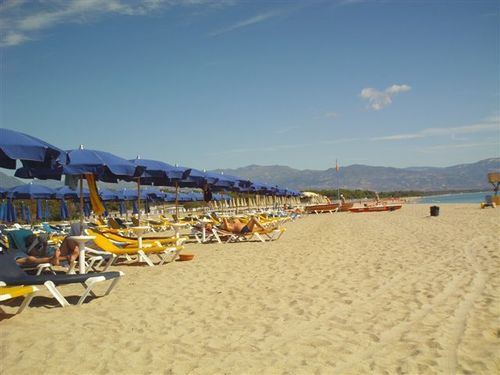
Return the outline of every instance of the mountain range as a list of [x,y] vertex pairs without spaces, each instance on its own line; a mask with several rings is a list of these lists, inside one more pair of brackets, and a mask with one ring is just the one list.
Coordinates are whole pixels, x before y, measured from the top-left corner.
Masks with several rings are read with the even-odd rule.
[[[456,165],[448,167],[418,167],[402,168],[382,167],[362,165],[352,165],[340,168],[338,173],[334,167],[326,170],[300,170],[281,165],[267,166],[251,165],[235,169],[218,169],[213,172],[243,177],[254,181],[296,189],[334,189],[338,187],[348,189],[357,189],[379,191],[437,191],[485,189],[490,189],[491,185],[487,182],[487,172],[500,172],[500,158],[490,158],[473,163]],[[8,188],[28,182],[5,174],[0,171],[0,187]],[[122,183],[116,184],[99,184],[105,188],[118,189],[124,188],[135,189],[135,183]],[[37,181],[37,183],[52,187],[62,186],[62,182],[56,181]]]
[[487,179],[487,173],[495,171],[500,172],[500,158],[491,158],[472,163],[440,168],[436,167],[418,167],[402,168],[382,167],[362,165],[352,165],[340,168],[338,173],[334,167],[326,170],[299,170],[284,166],[264,166],[252,165],[235,169],[220,169],[215,171],[242,177],[257,181],[295,189],[334,189],[338,187],[348,189],[357,189],[377,191],[439,191],[454,190],[487,189],[492,188]]

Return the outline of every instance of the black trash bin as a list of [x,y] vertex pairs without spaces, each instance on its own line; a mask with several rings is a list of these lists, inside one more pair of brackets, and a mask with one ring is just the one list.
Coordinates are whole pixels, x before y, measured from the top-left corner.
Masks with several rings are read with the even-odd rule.
[[439,208],[440,210],[439,206],[431,206],[430,209],[430,216],[439,216]]

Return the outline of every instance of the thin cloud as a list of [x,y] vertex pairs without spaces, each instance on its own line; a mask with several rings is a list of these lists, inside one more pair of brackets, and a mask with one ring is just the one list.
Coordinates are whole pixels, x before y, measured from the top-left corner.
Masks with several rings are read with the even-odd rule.
[[500,119],[497,117],[492,117],[481,123],[466,126],[443,128],[429,128],[413,133],[391,135],[371,138],[371,141],[394,141],[423,138],[434,137],[455,136],[459,135],[480,133],[489,132],[498,132],[500,129]]
[[263,13],[242,21],[240,21],[226,28],[216,31],[210,33],[209,36],[214,37],[230,32],[259,23],[263,22],[272,18],[280,15],[282,12],[274,11],[270,11],[272,12]]
[[294,126],[292,127],[284,128],[275,130],[274,133],[277,134],[283,134],[298,130],[302,127],[298,126]]
[[499,141],[495,142],[470,143],[455,144],[437,145],[419,148],[417,151],[424,153],[432,153],[441,151],[445,150],[456,149],[479,148],[491,146],[496,146],[496,147],[500,146],[500,142]]
[[411,86],[405,84],[401,85],[394,84],[394,85],[387,87],[384,91],[379,91],[373,88],[363,88],[360,94],[361,97],[368,100],[368,107],[372,109],[377,111],[382,109],[388,106],[392,103],[392,98],[399,93],[406,92],[411,90]]
[[363,141],[363,139],[359,138],[342,138],[344,139],[325,140],[320,142],[320,144],[324,144],[328,145],[337,144],[349,143]]
[[229,0],[98,0],[40,0],[36,1],[14,0],[4,0],[0,7],[0,47],[6,47],[18,45],[30,40],[38,39],[40,31],[55,27],[60,24],[73,23],[84,23],[97,20],[108,15],[145,16],[171,7],[178,6],[194,7],[199,6],[225,6],[231,4]]

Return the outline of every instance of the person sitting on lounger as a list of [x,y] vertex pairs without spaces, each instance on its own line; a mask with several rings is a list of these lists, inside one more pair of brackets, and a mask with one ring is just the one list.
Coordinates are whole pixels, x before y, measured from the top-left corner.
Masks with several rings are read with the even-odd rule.
[[246,224],[242,222],[238,219],[235,219],[231,222],[226,218],[223,219],[223,224],[221,225],[221,229],[237,234],[244,234],[254,232],[258,230],[266,230],[255,218],[251,218]]
[[71,266],[79,256],[80,250],[78,242],[73,239],[67,236],[63,241],[60,247],[56,252],[56,265],[60,264],[59,263],[61,258],[67,260]]

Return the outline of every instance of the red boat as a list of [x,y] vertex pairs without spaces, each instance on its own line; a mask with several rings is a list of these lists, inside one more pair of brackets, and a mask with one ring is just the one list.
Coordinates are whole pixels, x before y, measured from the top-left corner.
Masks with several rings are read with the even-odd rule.
[[377,212],[390,211],[394,211],[399,209],[403,206],[400,204],[392,204],[390,205],[377,205],[369,206],[355,207],[349,208],[350,213],[351,212],[357,213],[364,212]]
[[330,204],[326,204],[314,205],[305,207],[305,211],[309,213],[318,213],[342,211],[347,211],[354,205],[351,203],[346,203],[339,208],[339,204],[337,203],[332,203]]

